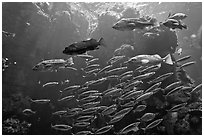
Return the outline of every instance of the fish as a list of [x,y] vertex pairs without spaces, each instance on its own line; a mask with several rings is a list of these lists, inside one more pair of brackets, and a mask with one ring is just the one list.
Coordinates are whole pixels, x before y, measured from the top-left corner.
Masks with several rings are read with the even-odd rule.
[[98,105],[102,102],[98,101],[96,102],[89,102],[81,105],[80,107],[85,109],[88,108],[99,106]]
[[92,135],[95,134],[90,131],[80,131],[75,134],[76,135]]
[[120,131],[118,134],[121,135],[127,135],[127,133],[129,133],[131,131],[137,132],[139,130],[138,125],[139,127],[140,122],[135,122],[131,124],[129,124],[129,125],[125,127],[121,130]]
[[42,99],[36,100],[30,99],[31,102],[39,104],[45,104],[50,103],[51,100],[49,99]]
[[146,68],[139,70],[139,73],[148,73],[150,71],[154,71],[159,69],[161,67],[157,65],[153,65],[151,66],[150,66]]
[[180,56],[181,55],[183,50],[181,49],[183,48],[179,48],[175,53],[176,53]]
[[138,102],[132,101],[130,101],[125,104],[119,105],[123,108],[130,107],[132,107]]
[[119,75],[119,78],[121,78],[126,75],[130,75],[133,74],[133,71],[129,71],[125,72],[123,74]]
[[133,111],[133,113],[140,112],[144,111],[145,110],[147,106],[145,105],[138,105]]
[[83,122],[81,121],[85,122],[90,120],[96,117],[93,115],[86,115],[84,116],[80,116],[76,119],[79,123],[79,121]]
[[30,109],[24,109],[22,112],[24,115],[29,116],[36,114],[36,111],[34,111]]
[[118,80],[119,78],[119,76],[117,75],[110,75],[105,78],[108,80]]
[[135,91],[120,99],[124,100],[133,99],[134,99],[141,95],[142,93],[143,95],[143,90],[138,90],[140,91]]
[[136,99],[137,102],[139,102],[147,99],[155,93],[153,92],[148,92],[146,93],[145,93],[137,98]]
[[96,50],[99,49],[99,46],[107,47],[103,38],[100,38],[98,42],[96,39],[91,38],[83,41],[73,43],[70,45],[64,48],[66,49],[63,50],[63,54],[70,55],[74,55],[83,54],[87,52],[88,51]]
[[96,80],[95,80],[91,83],[87,86],[97,85],[101,84],[107,80],[107,78],[101,78]]
[[125,115],[120,115],[116,117],[113,117],[108,123],[108,124],[112,124],[117,122],[121,120],[122,120]]
[[97,75],[102,74],[102,72],[104,72],[113,66],[111,65],[109,65],[103,68],[99,71],[98,70]]
[[174,82],[166,87],[165,88],[164,90],[165,92],[173,89],[181,85],[182,82],[181,81],[178,81]]
[[155,113],[145,113],[142,117],[137,120],[139,120],[145,122],[147,122],[153,120],[157,114]]
[[80,58],[90,59],[95,58],[91,55],[87,54],[78,54],[80,55],[76,55],[76,57],[82,57]]
[[81,111],[80,114],[91,114],[96,112],[99,108],[100,107],[90,107],[92,108],[88,108]]
[[169,28],[173,29],[177,29],[177,28],[182,30],[183,28],[186,29],[187,29],[187,25],[183,24],[181,24],[181,22],[177,20],[173,19],[167,19],[166,21],[162,23],[163,25]]
[[99,135],[107,132],[111,130],[114,126],[115,125],[109,125],[105,126],[97,130],[96,131],[94,134]]
[[109,116],[113,118],[115,117],[119,117],[121,115],[125,116],[126,115],[134,108],[132,107],[127,107],[129,108],[125,108],[119,111],[112,116]]
[[93,58],[93,59],[86,61],[86,65],[89,65],[94,62],[99,60],[99,58]]
[[78,89],[82,86],[80,85],[72,85],[74,86],[70,86],[63,89],[63,93],[65,91],[69,91],[70,92]]
[[53,72],[51,71],[57,70],[61,68],[64,68],[69,67],[74,65],[73,58],[71,57],[66,60],[62,59],[56,59],[46,60],[42,61],[33,67],[32,70],[37,71],[44,72],[49,71]]
[[62,124],[56,125],[52,125],[51,123],[51,128],[56,129],[54,130],[64,131],[68,131],[72,129],[72,127],[68,125]]
[[156,83],[144,91],[144,93],[147,93],[157,88],[161,85],[162,82],[157,82],[159,83]]
[[152,80],[146,83],[150,84],[155,83],[163,81],[173,75],[175,73],[169,72],[171,73],[167,73],[155,78],[155,79]]
[[104,97],[111,96],[118,93],[120,94],[122,90],[121,88],[113,88],[115,89],[108,91],[110,92],[106,92],[103,96]]
[[176,60],[175,62],[179,62],[187,60],[192,57],[190,56],[192,55],[188,55],[186,56],[185,56]]
[[14,37],[17,35],[14,33],[13,33],[2,30],[2,34],[5,34],[2,36],[11,37],[9,36]]
[[124,82],[130,80],[131,79],[133,75],[131,74],[127,74],[129,75],[126,75],[120,78],[120,82]]
[[150,26],[154,26],[156,21],[154,20],[156,19],[152,18],[151,19],[147,21],[148,20],[144,21],[143,19],[143,21],[139,18],[122,18],[122,19],[115,23],[112,27],[114,29],[121,31],[132,31],[136,29],[143,29]]
[[74,98],[76,97],[73,95],[69,95],[71,96],[67,96],[57,100],[60,102],[63,101],[69,101],[73,99]]
[[96,68],[96,69],[91,70],[87,72],[84,72],[87,74],[82,76],[84,78],[92,76],[97,76],[97,72],[101,71],[100,70],[100,68]]
[[171,108],[172,109],[167,110],[167,112],[174,112],[179,110],[187,105],[187,103],[183,103],[176,105]]
[[170,65],[173,65],[173,62],[171,58],[171,55],[169,54],[163,58],[162,58],[157,54],[153,55],[138,55],[133,57],[128,60],[129,61],[124,62],[124,64],[128,64],[131,63],[142,66],[148,66],[157,65],[161,65],[162,62],[163,64],[163,62]]
[[184,86],[179,86],[175,88],[168,92],[165,96],[165,98],[176,92],[181,90],[183,87]]
[[49,82],[44,84],[43,83],[43,87],[50,85],[58,85],[60,83],[58,82]]
[[86,96],[92,95],[94,93],[98,93],[100,91],[96,90],[90,90],[85,92],[84,92],[78,95],[78,99],[79,98]]
[[117,67],[119,68],[115,68],[111,70],[107,71],[105,71],[105,74],[110,75],[117,74],[127,69],[127,67]]
[[138,80],[143,80],[151,77],[156,73],[154,72],[148,72],[150,73],[143,74],[132,78],[132,80],[135,80],[133,81]]
[[110,106],[101,112],[101,113],[104,117],[104,115],[109,115],[116,111],[117,110],[117,106],[118,105],[114,104]]
[[184,64],[183,64],[179,67],[182,68],[192,65],[196,63],[195,61],[191,61],[193,62],[188,62]]
[[94,96],[90,95],[90,96],[82,98],[83,99],[77,99],[76,98],[77,102],[83,103],[93,101],[98,98],[100,97],[98,96]]
[[175,13],[173,14],[169,13],[168,17],[169,19],[182,20],[186,18],[188,16],[186,14],[182,13]]
[[158,119],[154,121],[149,124],[144,128],[140,128],[143,130],[144,130],[144,132],[149,129],[151,129],[159,125],[163,120],[164,119]]
[[98,64],[93,64],[91,65],[86,66],[88,67],[82,68],[81,69],[81,70],[86,72],[89,71],[90,71],[99,67],[101,66]]
[[138,86],[139,85],[144,83],[140,80],[134,80],[134,81],[127,85],[125,85],[124,90],[128,90]]
[[73,123],[73,127],[86,127],[90,125],[92,123],[86,122],[78,122],[74,124]]
[[112,65],[122,59],[125,58],[125,55],[121,55],[123,56],[115,56],[108,60],[107,63],[108,65]]
[[58,116],[66,114],[68,112],[65,110],[60,110],[62,111],[57,111],[52,113],[52,115],[58,115]]
[[193,89],[190,93],[194,93],[200,90],[202,90],[202,83],[198,85],[194,88]]

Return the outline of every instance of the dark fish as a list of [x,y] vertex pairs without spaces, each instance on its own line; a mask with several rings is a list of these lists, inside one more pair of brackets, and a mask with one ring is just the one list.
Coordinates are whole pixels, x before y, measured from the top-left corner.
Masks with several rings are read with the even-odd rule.
[[101,112],[102,115],[109,115],[116,111],[117,110],[117,106],[118,105],[114,104],[110,106]]
[[147,106],[145,105],[138,105],[133,111],[133,113],[140,112],[146,109]]
[[87,52],[87,51],[91,51],[94,50],[99,49],[99,45],[101,45],[105,47],[106,47],[106,45],[103,38],[99,38],[101,39],[97,42],[97,40],[92,38],[90,39],[79,42],[76,42],[70,45],[63,50],[63,53],[69,55],[74,55],[83,54]]
[[171,108],[172,109],[166,110],[169,112],[174,112],[179,110],[187,105],[187,103],[183,103],[176,105]]
[[181,58],[180,58],[177,60],[175,61],[178,62],[185,61],[186,60],[192,57],[190,56],[192,55],[187,55],[189,56],[185,56]]
[[30,109],[24,109],[22,112],[24,115],[29,116],[36,114],[36,112]]
[[196,63],[195,61],[191,61],[193,62],[188,62],[180,66],[182,68],[192,65]]
[[64,131],[68,131],[72,129],[72,127],[68,125],[61,124],[57,125],[52,125],[51,123],[51,128],[56,129],[54,130]]
[[145,131],[149,129],[151,129],[159,125],[163,120],[164,119],[158,119],[152,122],[144,128],[140,128],[143,129]]
[[197,85],[194,89],[193,87],[193,90],[190,92],[192,93],[196,92],[202,89],[202,84]]
[[76,135],[92,135],[95,134],[90,131],[80,131],[75,134]]
[[161,85],[162,82],[157,82],[159,83],[156,83],[150,87],[146,90],[143,92],[145,93],[149,92],[157,88]]
[[147,93],[146,93],[138,97],[136,100],[138,102],[142,101],[147,99],[154,94],[153,92],[149,92]]
[[40,72],[49,71],[53,71],[57,70],[61,68],[65,68],[73,65],[74,64],[73,59],[72,57],[68,58],[67,60],[61,59],[57,59],[45,60],[39,63],[35,66],[32,68],[32,70],[37,71],[42,71]]
[[172,65],[173,65],[173,60],[172,62],[171,56],[169,53],[166,57],[162,58],[157,54],[155,55],[138,55],[129,59],[128,61],[124,62],[125,64],[132,63],[142,66],[148,66],[157,65],[161,65],[162,62]]
[[74,98],[76,97],[73,95],[69,95],[71,96],[67,96],[63,98],[57,100],[60,102],[61,101],[69,101],[73,99]]
[[99,129],[94,133],[97,135],[99,135],[107,132],[113,128],[115,126],[113,125],[109,125],[105,126]]
[[175,73],[167,73],[165,74],[164,74],[148,82],[148,84],[150,84],[160,82],[166,79],[174,74]]
[[153,120],[157,114],[153,113],[145,113],[139,120],[146,122]]
[[138,125],[139,127],[140,122],[137,122],[130,124],[122,129],[118,134],[121,135],[127,135],[127,133],[129,133],[131,131],[137,132],[139,130]]

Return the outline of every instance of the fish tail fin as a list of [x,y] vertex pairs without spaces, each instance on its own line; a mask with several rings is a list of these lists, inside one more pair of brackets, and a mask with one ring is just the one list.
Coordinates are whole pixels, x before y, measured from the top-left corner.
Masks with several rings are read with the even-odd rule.
[[100,38],[98,42],[99,42],[99,44],[105,47],[107,47],[107,46],[103,38]]
[[169,53],[167,56],[163,58],[163,61],[168,64],[173,65],[173,60],[172,62],[171,55]]

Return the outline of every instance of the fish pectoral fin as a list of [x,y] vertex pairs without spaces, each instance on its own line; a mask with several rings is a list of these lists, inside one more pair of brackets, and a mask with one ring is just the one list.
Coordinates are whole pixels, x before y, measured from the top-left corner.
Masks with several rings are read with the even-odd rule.
[[143,63],[141,64],[147,64],[149,61],[150,60],[144,59],[140,61]]

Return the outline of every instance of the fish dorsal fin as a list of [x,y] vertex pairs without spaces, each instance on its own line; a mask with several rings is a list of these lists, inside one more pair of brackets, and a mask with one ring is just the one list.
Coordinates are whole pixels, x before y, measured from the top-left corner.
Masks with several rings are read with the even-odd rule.
[[153,55],[158,58],[162,58],[157,54]]
[[141,60],[142,64],[146,64],[150,61],[147,59],[143,59]]

